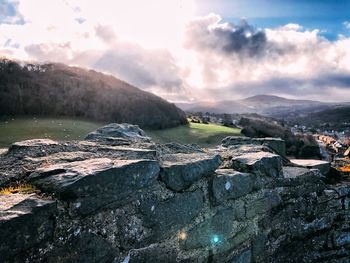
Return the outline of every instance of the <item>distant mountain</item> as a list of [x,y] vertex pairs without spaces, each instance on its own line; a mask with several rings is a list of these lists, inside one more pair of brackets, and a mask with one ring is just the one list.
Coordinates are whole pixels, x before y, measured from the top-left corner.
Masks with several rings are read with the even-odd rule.
[[272,95],[258,95],[239,100],[210,102],[200,102],[184,104],[178,104],[179,107],[188,112],[196,112],[227,113],[256,113],[268,116],[280,118],[301,116],[305,116],[309,113],[331,108],[341,104],[333,103],[327,103],[318,101],[306,100],[294,100]]
[[287,99],[282,97],[270,95],[256,95],[239,101],[243,104],[254,108],[261,109],[261,107],[266,108],[278,107],[285,106],[308,105],[318,105],[325,104],[325,103],[317,101],[307,100],[299,100]]
[[187,122],[185,113],[174,105],[161,98],[137,88],[112,76],[103,74],[92,70],[87,70],[76,67],[70,67],[63,64],[47,64],[43,65],[31,64],[21,65],[11,60],[1,59],[0,64],[0,115],[36,115],[81,117],[100,121],[119,122],[126,122],[139,125],[144,128],[162,128],[175,126]]
[[256,111],[243,104],[239,101],[219,101],[215,102],[207,102],[185,103],[178,103],[176,104],[177,106],[185,111],[190,112],[200,112],[221,113],[255,113]]

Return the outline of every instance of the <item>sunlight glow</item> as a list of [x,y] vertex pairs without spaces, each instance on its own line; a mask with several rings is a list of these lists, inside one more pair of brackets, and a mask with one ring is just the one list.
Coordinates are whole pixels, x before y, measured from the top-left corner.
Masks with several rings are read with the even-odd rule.
[[180,240],[184,240],[188,237],[187,236],[186,232],[180,232],[179,234],[179,238]]

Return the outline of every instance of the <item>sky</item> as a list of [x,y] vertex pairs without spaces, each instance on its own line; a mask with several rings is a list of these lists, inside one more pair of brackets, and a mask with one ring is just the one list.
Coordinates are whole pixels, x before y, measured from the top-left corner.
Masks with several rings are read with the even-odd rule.
[[310,99],[326,101],[350,101],[350,1],[338,0],[190,0],[101,0],[97,1],[85,0],[0,0],[0,56],[26,62],[58,62],[93,69],[111,74],[140,88],[175,102],[234,100],[260,94],[269,94],[295,99]]

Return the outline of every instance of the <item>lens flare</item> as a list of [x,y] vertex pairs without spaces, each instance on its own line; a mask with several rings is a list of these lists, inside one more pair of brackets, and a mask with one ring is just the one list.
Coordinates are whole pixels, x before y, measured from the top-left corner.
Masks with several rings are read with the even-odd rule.
[[184,232],[180,232],[179,235],[179,239],[181,240],[185,240],[187,238],[187,234]]
[[220,237],[217,235],[213,235],[211,239],[211,243],[214,245],[216,245],[220,243]]

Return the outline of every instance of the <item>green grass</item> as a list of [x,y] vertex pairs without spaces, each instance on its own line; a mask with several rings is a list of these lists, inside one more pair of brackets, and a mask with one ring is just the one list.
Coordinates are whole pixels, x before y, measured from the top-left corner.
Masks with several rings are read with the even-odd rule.
[[82,120],[78,120],[62,118],[27,118],[19,118],[0,120],[0,147],[8,147],[11,143],[22,140],[42,138],[48,138],[56,140],[81,140],[85,135],[103,125],[103,123],[99,123]]
[[222,139],[228,136],[240,136],[240,129],[235,128],[231,128],[220,125],[214,124],[207,124],[189,123],[188,125],[162,130],[146,130],[146,133],[155,141],[164,143],[169,142],[176,142],[186,144],[197,144],[202,147],[210,147],[215,146],[220,144]]
[[[0,120],[0,148],[7,147],[12,143],[18,141],[30,139],[45,138],[49,138],[55,140],[81,140],[85,135],[99,127],[105,124],[83,120],[60,118],[26,118],[19,118],[3,120]],[[240,130],[219,125],[213,124],[204,124],[190,123],[189,125],[173,128],[161,130],[146,130],[146,132],[154,141],[163,143],[170,142],[176,142],[184,144],[197,144],[202,147],[210,147],[220,144],[222,139],[227,136],[236,136],[240,135]]]

